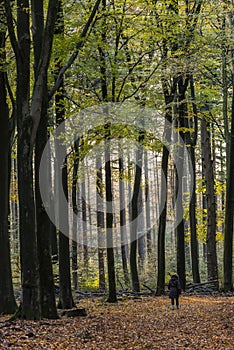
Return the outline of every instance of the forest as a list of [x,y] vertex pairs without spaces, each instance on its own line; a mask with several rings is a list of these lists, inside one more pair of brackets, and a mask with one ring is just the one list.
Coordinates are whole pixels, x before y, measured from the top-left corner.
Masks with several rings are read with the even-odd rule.
[[[200,346],[193,337],[182,341],[178,338],[177,348],[205,349],[231,349],[230,325],[221,312],[233,307],[233,255],[234,177],[234,6],[233,0],[137,0],[133,1],[121,0],[0,0],[0,315],[10,315],[16,320],[39,321],[43,319],[57,320],[56,327],[63,326],[59,318],[62,310],[73,310],[84,295],[98,295],[104,303],[99,310],[98,301],[89,299],[80,303],[81,307],[90,309],[106,327],[103,334],[98,322],[90,316],[90,326],[81,320],[83,330],[78,336],[81,348],[99,349],[96,340],[106,336],[99,343],[100,349],[171,349],[175,347],[169,340],[170,332],[164,333],[169,304],[165,298],[170,277],[177,272],[179,276],[186,312],[191,314],[191,323],[200,335],[196,310],[201,306],[201,318],[208,324],[212,323],[209,313],[217,314],[215,327],[220,334],[218,341],[214,332],[210,335],[214,343],[206,344],[205,336],[200,338]],[[120,317],[117,308],[128,295],[131,300],[121,310],[121,317],[130,323],[126,343],[108,339],[116,333],[112,321]],[[137,319],[144,302],[144,318],[149,321],[149,331],[155,332],[151,342],[130,318],[131,311]],[[6,346],[18,349],[27,348],[27,339],[35,336],[34,328],[21,337],[22,344],[14,347],[14,336]],[[175,311],[168,324],[173,328],[173,322],[182,324],[183,334],[189,333],[185,321]],[[220,298],[215,301],[207,296],[191,299],[188,294],[197,290]],[[69,348],[69,340],[64,338],[50,349]],[[11,332],[21,331],[34,324],[19,323]],[[146,294],[151,296],[147,302],[136,299]],[[158,336],[152,321],[158,317]],[[7,325],[0,320],[0,335]],[[69,320],[68,327],[73,333],[75,324]],[[49,349],[50,340],[39,349]],[[40,334],[45,334],[44,325],[40,323]],[[94,327],[98,336],[92,344]],[[154,304],[162,314],[154,313]],[[126,329],[121,322],[121,332]],[[160,345],[151,345],[160,340]]]

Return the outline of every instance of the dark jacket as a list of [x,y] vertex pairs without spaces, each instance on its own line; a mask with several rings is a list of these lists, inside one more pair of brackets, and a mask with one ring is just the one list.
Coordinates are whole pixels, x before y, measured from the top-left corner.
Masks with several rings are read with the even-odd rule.
[[169,293],[169,298],[178,298],[181,292],[181,288],[179,279],[177,275],[172,275],[171,279],[170,280],[168,285]]

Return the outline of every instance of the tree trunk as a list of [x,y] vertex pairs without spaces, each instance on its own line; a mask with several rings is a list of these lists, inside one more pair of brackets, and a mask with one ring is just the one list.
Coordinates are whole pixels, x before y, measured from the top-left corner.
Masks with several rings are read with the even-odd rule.
[[[158,229],[158,269],[157,282],[156,295],[160,295],[164,293],[165,279],[165,234],[166,226],[167,204],[167,195],[168,173],[168,165],[169,151],[168,149],[164,144],[163,149],[161,168],[161,193],[160,198],[161,202],[159,210],[160,211]],[[172,114],[171,103],[173,100],[174,91],[169,92],[166,84],[163,80],[163,87],[164,97],[166,105],[165,125],[164,132],[165,139],[170,145],[171,137],[171,132]],[[163,185],[163,176],[165,179],[165,188]]]
[[40,290],[38,257],[35,222],[35,208],[33,182],[33,177],[32,158],[33,146],[31,142],[32,126],[33,123],[29,108],[30,84],[30,44],[29,21],[29,4],[28,0],[23,0],[19,2],[17,23],[18,39],[20,43],[20,57],[17,61],[17,89],[16,96],[17,118],[18,135],[17,146],[18,172],[19,209],[20,229],[21,266],[22,278],[22,310],[21,317],[28,319],[39,319],[41,316]]
[[186,282],[185,249],[185,224],[183,216],[184,209],[183,208],[183,198],[184,194],[183,183],[183,177],[185,174],[185,167],[184,160],[185,144],[187,143],[188,137],[187,132],[182,129],[188,128],[188,117],[186,95],[189,80],[189,76],[179,75],[177,78],[178,94],[177,98],[178,102],[178,109],[176,109],[177,118],[175,122],[176,122],[176,127],[179,127],[179,137],[177,143],[178,145],[176,157],[177,158],[176,175],[176,220],[178,224],[176,231],[177,237],[177,272],[179,275],[182,290],[185,290]]
[[123,166],[123,158],[120,141],[119,142],[119,185],[120,207],[120,225],[121,243],[122,268],[123,267],[125,285],[128,286],[129,284],[129,279],[127,261],[127,252],[128,246],[127,241],[126,222],[126,218],[125,197],[125,188],[123,180],[124,167]]
[[[133,193],[131,203],[131,225],[130,238],[131,242],[130,249],[130,264],[132,283],[133,291],[138,293],[140,290],[140,286],[138,274],[137,261],[137,226],[139,211],[139,200],[138,202],[142,173],[142,162],[143,152],[142,147],[143,146],[139,145],[136,154],[136,166],[134,184]],[[145,135],[139,135],[138,142],[141,143]]]
[[[82,207],[82,222],[83,230],[82,228],[83,236],[83,254],[84,266],[87,273],[88,271],[88,244],[87,225],[87,213],[86,194],[86,181],[84,172],[83,175],[83,179],[81,185],[81,189]],[[84,162],[83,160],[83,167],[81,168],[85,169]]]
[[[69,243],[69,237],[65,236],[60,230],[59,233],[59,298],[58,307],[62,309],[68,309],[73,307],[74,305],[71,288],[70,256]],[[58,193],[58,215],[59,221],[61,220],[65,223],[65,227],[69,227],[68,210],[68,194],[67,171],[67,159],[65,159],[61,170],[56,163],[56,169],[55,176],[61,176],[62,171],[62,179],[63,189],[66,199],[66,203],[62,203],[60,193]],[[65,127],[63,123],[65,119],[64,92],[64,80],[62,79],[58,92],[55,96],[55,98],[56,126],[60,125],[61,131],[65,132]],[[55,34],[64,35],[64,26],[63,5],[61,0],[60,0],[59,4]],[[65,147],[62,143],[62,141],[56,140],[55,155],[55,160],[58,159],[60,154],[64,154],[63,149]],[[61,65],[59,59],[56,63],[56,67],[59,72]]]
[[[9,111],[7,103],[6,76],[4,64],[5,62],[5,30],[0,30],[0,151],[0,191],[1,195],[0,206],[0,314],[11,314],[15,312],[17,307],[13,292],[12,275],[10,257],[10,245],[8,231],[9,198],[9,181],[10,177],[8,160],[9,162],[8,152],[10,147],[9,129]],[[3,11],[2,5],[2,1],[0,1],[0,14],[1,22],[6,22],[2,15]]]
[[150,192],[149,184],[148,165],[148,157],[147,152],[148,151],[144,150],[144,163],[145,177],[144,181],[145,189],[145,207],[146,227],[146,237],[147,243],[146,241],[147,253],[149,259],[152,252],[152,245],[151,228],[151,224],[150,205],[150,196],[149,192]]
[[72,277],[73,287],[76,291],[78,288],[78,275],[77,271],[78,269],[78,261],[77,257],[78,253],[77,245],[78,241],[78,236],[77,232],[78,228],[78,215],[77,194],[78,173],[79,163],[79,140],[74,141],[74,150],[73,148],[74,156],[73,172],[72,183],[72,206],[73,210],[72,235]]
[[107,259],[108,273],[109,291],[108,302],[117,302],[116,289],[115,265],[114,253],[113,242],[113,226],[112,197],[112,185],[111,172],[110,151],[108,138],[105,144],[105,171],[106,193],[107,210],[106,217],[106,224],[107,246]]
[[[37,132],[35,148],[35,193],[36,209],[37,231],[38,258],[39,262],[40,286],[40,293],[42,317],[53,319],[58,317],[55,300],[54,286],[51,253],[51,242],[49,233],[53,229],[49,218],[44,208],[40,192],[39,179],[40,163],[44,148],[47,142],[48,136],[47,130],[48,118],[47,110],[48,108],[48,100],[47,79],[44,79],[44,95],[40,121]],[[34,62],[35,80],[37,77],[41,50],[43,39],[44,22],[43,9],[43,1],[32,1],[33,21],[33,25],[34,29],[33,33],[34,53],[35,58]],[[47,178],[45,178],[44,186],[48,186],[50,174],[48,172],[50,168],[48,165],[47,170]],[[47,161],[49,165],[50,160],[50,154],[47,154]]]
[[194,120],[193,127],[194,131],[193,133],[193,137],[189,137],[189,143],[190,147],[187,148],[190,155],[192,166],[193,187],[190,201],[189,216],[190,220],[191,240],[190,238],[191,246],[191,255],[192,265],[193,283],[200,283],[199,264],[199,253],[197,235],[197,231],[196,208],[197,207],[196,200],[196,167],[195,148],[197,140],[197,111],[194,86],[193,80],[193,76],[191,74],[190,79],[190,85],[191,95],[193,107]]
[[[217,263],[216,240],[216,201],[214,187],[214,180],[213,163],[211,157],[211,146],[210,137],[208,129],[208,124],[204,116],[201,121],[201,131],[202,153],[202,159],[204,174],[206,190],[207,214],[207,262],[208,276],[208,280],[218,280],[218,267]],[[216,282],[216,288],[218,288],[218,282]]]
[[[37,230],[38,259],[39,261],[40,287],[41,306],[42,316],[46,318],[54,319],[58,317],[57,313],[55,300],[54,285],[52,264],[51,241],[50,233],[52,230],[52,225],[43,205],[40,192],[39,179],[40,163],[43,151],[47,141],[47,124],[48,120],[47,115],[47,104],[46,101],[43,110],[42,108],[43,114],[38,128],[35,149],[35,192],[36,208]],[[47,170],[47,178],[44,179],[44,186],[48,186],[50,174],[48,172],[50,168],[48,165]],[[51,162],[49,153],[47,157],[47,163]],[[47,89],[45,89],[45,102],[47,95]],[[48,190],[48,195],[50,194]]]
[[[161,181],[161,196],[162,203],[163,207],[161,209],[159,218],[158,231],[158,267],[157,284],[156,295],[162,295],[164,291],[165,281],[165,234],[166,226],[167,204],[167,199],[166,197],[164,201],[164,197],[165,189],[167,192],[168,174],[168,163],[169,151],[166,146],[163,146],[162,162],[161,167],[162,176],[166,177],[165,178],[165,187],[163,186]],[[170,138],[170,135],[171,131],[169,130],[166,132],[168,133],[167,137]]]
[[[107,204],[106,223],[106,235],[107,257],[108,279],[109,287],[109,291],[108,302],[117,302],[116,287],[115,260],[114,256],[113,239],[113,207],[112,180],[111,164],[110,153],[110,130],[108,124],[105,131],[105,180],[106,200]],[[102,96],[103,102],[108,102],[108,88],[107,81],[106,60],[106,56],[104,51],[101,46],[98,47],[100,59],[101,86]],[[104,16],[102,26],[102,42],[106,44],[106,19]],[[106,8],[106,0],[102,0],[102,9],[105,14]],[[104,113],[109,112],[105,110]]]
[[[225,222],[224,245],[224,290],[227,291],[233,289],[233,232],[234,226],[233,222],[234,214],[234,71],[232,73],[232,108],[231,129],[231,133],[230,148],[228,153],[230,158],[226,161],[229,163],[228,169],[226,191],[226,201]],[[234,69],[234,51],[232,54],[233,67],[233,71]]]
[[142,178],[141,180],[138,198],[138,214],[139,212],[137,219],[138,220],[137,227],[137,233],[138,245],[139,265],[142,270],[143,268],[143,267],[145,259],[145,242],[144,223],[144,216],[143,207],[142,188]]
[[97,155],[96,156],[96,170],[97,174],[96,183],[96,187],[97,193],[96,191],[97,219],[97,224],[98,246],[98,255],[99,277],[99,289],[101,290],[105,290],[106,288],[105,276],[104,255],[104,243],[105,245],[104,236],[104,232],[105,228],[103,206],[102,199],[103,201],[103,186],[102,171],[102,167],[101,156]]
[[[69,237],[65,236],[60,230],[59,233],[59,297],[58,308],[63,309],[69,309],[75,306],[72,297],[71,284],[70,259]],[[62,204],[59,199],[59,218],[62,218],[63,223],[66,223],[66,227],[69,227],[68,212],[68,202]],[[65,193],[65,197],[68,199],[67,174],[67,161],[66,159],[63,165],[63,168],[58,170],[62,171],[62,175],[63,189]]]

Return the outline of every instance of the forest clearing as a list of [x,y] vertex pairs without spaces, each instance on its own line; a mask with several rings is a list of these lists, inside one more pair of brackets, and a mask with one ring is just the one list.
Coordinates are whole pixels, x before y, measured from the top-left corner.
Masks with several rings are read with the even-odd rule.
[[5,317],[0,319],[1,349],[33,349],[37,350],[58,349],[93,349],[97,350],[146,349],[189,349],[198,350],[202,349],[225,350],[233,350],[234,338],[234,298],[221,296],[181,296],[181,309],[171,311],[168,297],[137,297],[136,299],[122,300],[114,304],[108,304],[98,299],[85,299],[79,302],[78,307],[84,307],[87,311],[87,317],[62,318],[55,320],[28,321],[22,320],[8,322]]

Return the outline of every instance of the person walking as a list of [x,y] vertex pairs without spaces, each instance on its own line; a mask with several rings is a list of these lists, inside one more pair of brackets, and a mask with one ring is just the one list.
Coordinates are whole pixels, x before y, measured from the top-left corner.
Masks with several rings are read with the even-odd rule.
[[180,307],[179,300],[179,296],[181,293],[181,288],[179,278],[177,274],[173,274],[171,277],[171,278],[168,285],[169,293],[169,297],[171,300],[171,309],[174,310],[174,302],[176,299],[176,308],[179,309]]

